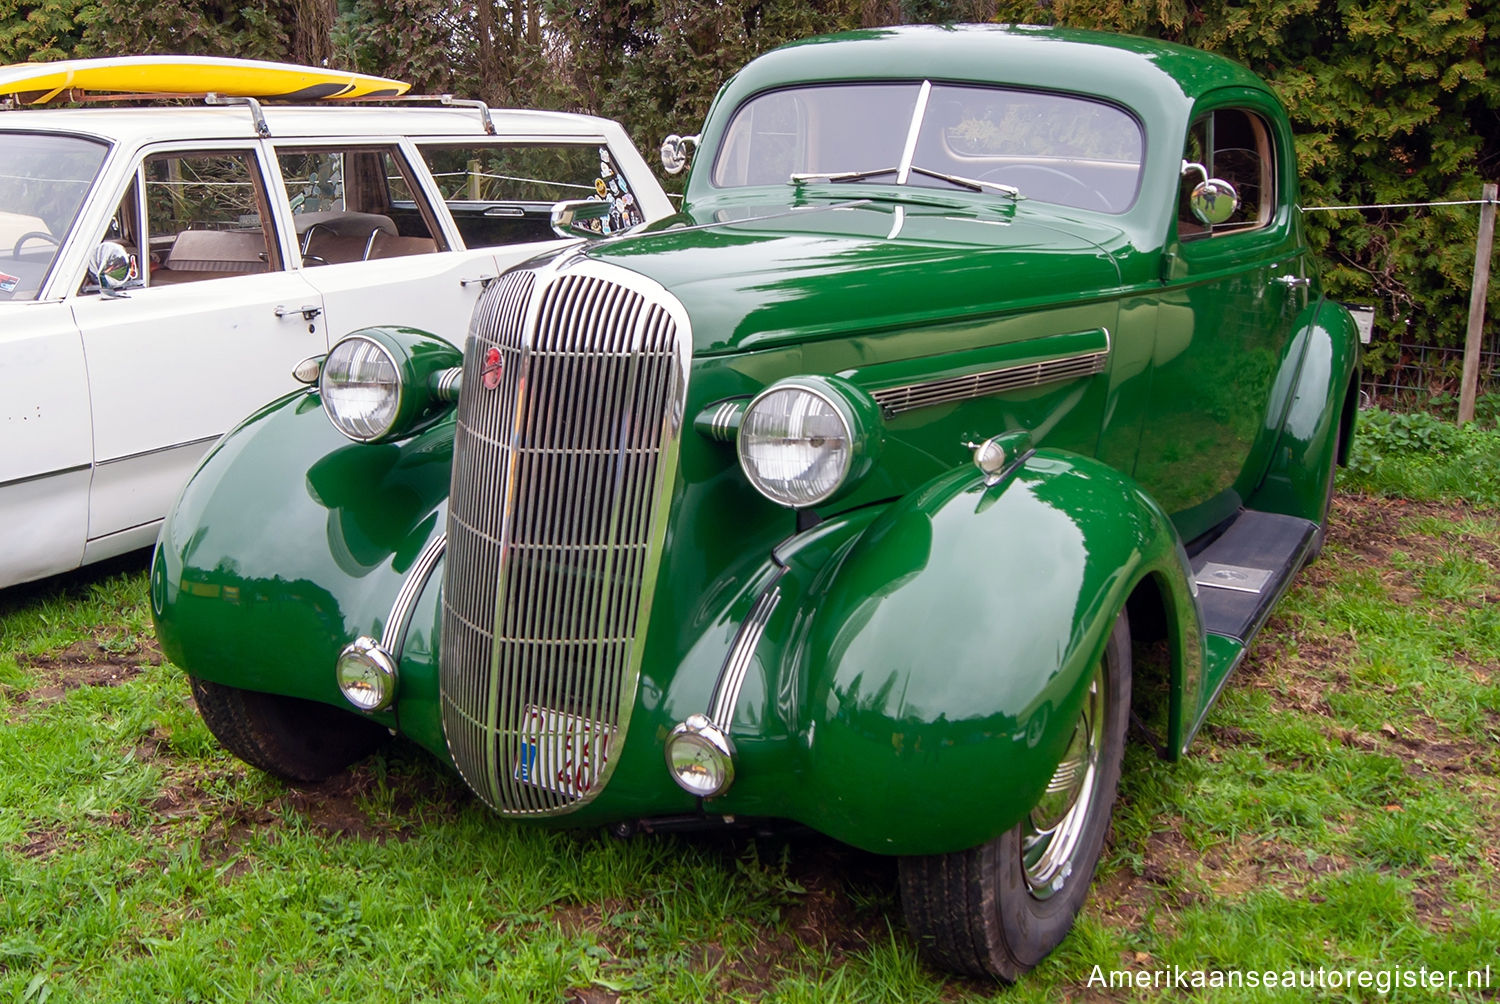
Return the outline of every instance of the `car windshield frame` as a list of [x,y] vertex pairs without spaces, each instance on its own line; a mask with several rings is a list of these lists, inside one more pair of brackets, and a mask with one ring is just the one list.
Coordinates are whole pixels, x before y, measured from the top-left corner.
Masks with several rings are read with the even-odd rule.
[[[1147,153],[1147,133],[1141,118],[1128,108],[1104,97],[999,84],[908,79],[837,81],[801,84],[758,92],[736,108],[722,134],[709,183],[719,191],[777,184],[874,184],[971,191],[1121,216],[1139,201]],[[1071,128],[1060,130],[1053,125],[1061,119]]]
[[[112,146],[107,140],[83,134],[30,129],[4,130],[5,143],[0,144],[0,303],[36,301],[77,223],[108,159]],[[59,173],[67,166],[77,166],[69,177],[46,177],[46,172]]]

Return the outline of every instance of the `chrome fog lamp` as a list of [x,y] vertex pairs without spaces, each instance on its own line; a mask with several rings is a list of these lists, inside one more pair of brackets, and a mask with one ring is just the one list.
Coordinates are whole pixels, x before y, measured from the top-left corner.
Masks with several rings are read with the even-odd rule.
[[875,403],[855,387],[837,378],[799,377],[775,383],[750,402],[738,426],[737,447],[742,468],[755,489],[775,503],[795,508],[806,508],[831,499],[870,468],[872,448],[878,437],[872,434],[882,426]]
[[319,380],[319,388],[324,411],[337,430],[347,437],[358,442],[368,442],[379,439],[392,429],[400,412],[402,392],[401,370],[389,350],[373,338],[356,334],[342,339],[330,352],[323,364]]
[[705,798],[720,794],[730,786],[734,778],[733,748],[727,736],[703,714],[694,714],[674,728],[666,740],[665,753],[668,768],[677,784],[690,794]]
[[341,651],[336,662],[336,677],[340,691],[353,706],[363,712],[381,711],[389,707],[394,699],[397,687],[397,669],[394,659],[369,637],[361,636]]

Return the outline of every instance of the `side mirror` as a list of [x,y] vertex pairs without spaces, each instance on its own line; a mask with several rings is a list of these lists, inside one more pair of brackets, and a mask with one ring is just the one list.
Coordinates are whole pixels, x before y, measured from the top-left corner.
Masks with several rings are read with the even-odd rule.
[[1227,222],[1240,207],[1240,199],[1234,186],[1228,181],[1209,177],[1207,169],[1203,165],[1183,160],[1181,177],[1186,177],[1195,172],[1201,175],[1203,180],[1191,191],[1189,198],[1190,208],[1195,217],[1206,225],[1211,226]]
[[689,158],[689,147],[696,147],[701,139],[699,135],[681,136],[673,134],[666,137],[660,146],[660,157],[663,168],[668,174],[675,175],[682,172],[687,165]]
[[138,277],[137,263],[121,244],[110,241],[105,241],[96,246],[89,257],[87,268],[89,274],[99,286],[102,294],[107,297],[124,297],[123,290]]

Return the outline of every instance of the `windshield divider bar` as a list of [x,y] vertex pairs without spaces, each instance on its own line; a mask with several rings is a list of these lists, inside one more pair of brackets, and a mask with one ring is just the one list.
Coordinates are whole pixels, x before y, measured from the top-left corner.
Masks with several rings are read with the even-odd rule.
[[930,80],[924,80],[918,95],[909,129],[896,180],[896,185],[905,185],[908,181],[925,112],[932,88]]

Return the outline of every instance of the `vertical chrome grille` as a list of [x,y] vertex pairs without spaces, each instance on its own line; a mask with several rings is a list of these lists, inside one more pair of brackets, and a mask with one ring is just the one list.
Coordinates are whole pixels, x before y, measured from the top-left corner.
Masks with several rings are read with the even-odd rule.
[[486,292],[476,310],[468,341],[458,414],[448,532],[440,679],[444,728],[454,761],[475,791],[502,813],[528,815],[564,812],[601,790],[623,737],[639,671],[639,657],[662,531],[660,511],[668,493],[682,418],[684,369],[678,325],[667,308],[635,289],[593,274],[562,274],[546,284],[535,272],[512,273]]

